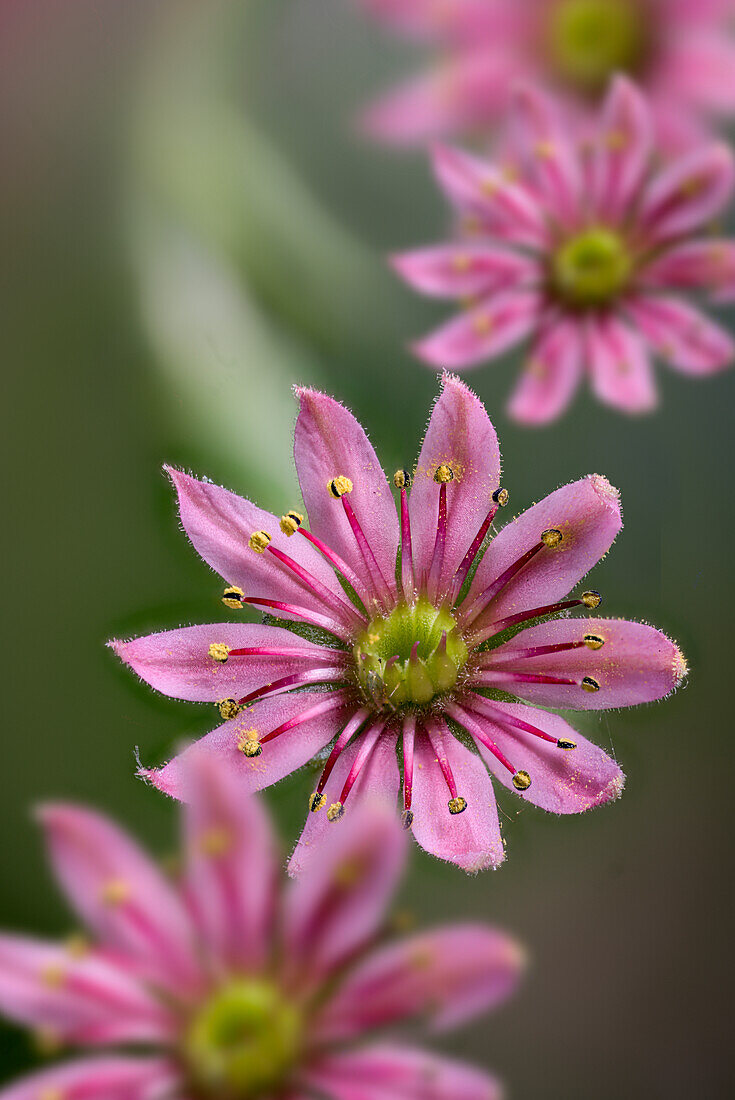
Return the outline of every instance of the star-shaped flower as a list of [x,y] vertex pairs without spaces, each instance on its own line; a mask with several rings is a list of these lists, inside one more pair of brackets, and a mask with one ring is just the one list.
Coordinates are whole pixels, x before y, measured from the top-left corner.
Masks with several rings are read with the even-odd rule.
[[310,1100],[425,1100],[500,1100],[499,1084],[484,1071],[385,1037],[399,1023],[422,1019],[435,1030],[449,1029],[501,1002],[514,990],[523,967],[523,951],[512,938],[482,923],[461,923],[396,937],[385,914],[406,862],[404,835],[393,815],[365,806],[352,815],[308,875],[280,889],[273,834],[257,798],[243,796],[241,786],[222,762],[198,759],[186,776],[187,798],[181,868],[176,880],[166,875],[112,820],[77,805],[48,805],[40,812],[56,877],[90,936],[59,942],[0,933],[0,1011],[10,1019],[34,1029],[44,1044],[79,1049],[84,1052],[0,1089],[0,1100]]
[[735,288],[735,240],[710,234],[709,223],[721,213],[732,195],[735,171],[732,152],[723,144],[703,146],[662,168],[655,168],[650,112],[639,92],[622,77],[614,83],[598,122],[594,145],[579,147],[549,102],[530,87],[518,95],[514,132],[517,170],[510,174],[501,166],[454,149],[438,148],[433,163],[440,184],[458,216],[458,235],[453,242],[396,255],[393,265],[406,281],[425,295],[458,300],[464,309],[456,318],[413,346],[416,354],[432,367],[469,368],[493,359],[522,342],[530,343],[527,365],[509,405],[512,416],[526,423],[543,423],[562,414],[586,373],[598,399],[629,413],[645,413],[657,404],[651,359],[654,354],[685,375],[703,377],[731,364],[735,355],[733,337],[688,300],[693,292],[712,300],[732,298]]
[[[402,787],[403,821],[424,849],[471,871],[499,864],[505,856],[488,768],[500,783],[549,811],[574,814],[619,796],[624,778],[616,762],[545,707],[598,710],[638,704],[665,696],[681,681],[686,665],[676,645],[649,625],[592,616],[602,599],[597,591],[579,587],[584,574],[606,553],[622,525],[618,494],[603,476],[593,475],[559,489],[490,536],[508,493],[501,485],[498,438],[482,404],[455,376],[445,375],[414,472],[396,471],[398,506],[371,444],[352,414],[330,396],[301,389],[294,455],[311,529],[296,510],[278,518],[225,490],[172,470],[183,525],[196,550],[226,580],[225,605],[266,609],[283,625],[226,623],[190,627],[113,644],[118,654],[154,688],[176,698],[216,703],[225,722],[165,766],[142,772],[156,787],[182,798],[182,765],[194,757],[224,759],[246,791],[268,787],[315,757],[326,756],[291,868],[298,872],[359,796],[370,793],[394,805]],[[573,608],[584,612],[584,618],[562,617]]]

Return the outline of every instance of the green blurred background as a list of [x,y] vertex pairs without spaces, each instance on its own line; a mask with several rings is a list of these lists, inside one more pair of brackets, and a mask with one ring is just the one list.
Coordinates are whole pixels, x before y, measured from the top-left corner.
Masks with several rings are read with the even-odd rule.
[[[294,381],[315,383],[344,399],[361,418],[388,467],[412,463],[437,385],[400,347],[443,313],[397,286],[381,259],[384,251],[441,237],[445,215],[420,154],[387,153],[356,140],[350,121],[367,95],[414,58],[376,32],[347,0],[72,0],[4,0],[0,5],[0,209],[5,275],[2,296],[6,544],[3,783],[0,804],[0,925],[45,933],[67,930],[71,920],[48,878],[29,808],[38,799],[60,796],[103,804],[163,855],[175,845],[175,808],[134,779],[134,745],[146,761],[160,759],[179,738],[201,734],[212,720],[210,711],[157,698],[115,665],[104,639],[221,617],[220,585],[181,537],[161,462],[172,461],[254,497],[279,512],[298,503],[290,459]],[[416,853],[402,899],[421,924],[467,915],[501,923],[528,943],[533,963],[522,994],[503,1011],[440,1043],[499,1072],[516,1099],[731,1096],[732,913],[729,779],[733,770],[730,706],[733,596],[732,423],[735,373],[697,384],[661,372],[662,411],[646,420],[622,419],[582,397],[566,420],[531,433],[508,422],[503,410],[515,369],[506,363],[471,376],[499,431],[512,503],[520,509],[568,479],[603,471],[622,491],[627,526],[610,557],[593,576],[609,614],[652,620],[679,639],[693,666],[689,684],[665,705],[583,719],[585,731],[615,751],[629,778],[622,801],[581,819],[558,819],[502,798],[509,858],[502,870],[473,879]],[[268,795],[291,843],[313,780],[302,772]],[[27,1038],[8,1027],[0,1032],[0,1082],[34,1061]]]

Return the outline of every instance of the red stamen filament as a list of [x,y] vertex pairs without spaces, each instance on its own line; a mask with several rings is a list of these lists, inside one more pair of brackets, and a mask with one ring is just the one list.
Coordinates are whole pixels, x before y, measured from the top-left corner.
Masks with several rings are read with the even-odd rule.
[[401,572],[402,586],[405,599],[410,602],[415,594],[415,576],[412,552],[412,542],[408,501],[408,495],[404,486],[401,490]]
[[473,563],[483,543],[489,529],[493,522],[499,508],[496,503],[489,511],[461,563],[455,572],[450,593],[450,601],[453,605],[456,600]]
[[364,616],[360,614],[354,605],[348,604],[337,594],[330,591],[330,589],[288,555],[271,544],[267,546],[266,551],[272,555],[297,577],[309,590],[348,625],[362,624],[366,621]]
[[316,789],[316,794],[321,795],[337,760],[354,734],[368,717],[369,712],[366,707],[355,713],[337,739],[326,762]]
[[495,743],[471,715],[455,704],[451,704],[447,709],[449,714],[475,738],[485,746],[512,775],[516,774],[517,770],[510,762]]
[[441,482],[439,488],[439,496],[437,522],[437,529],[433,554],[428,579],[428,590],[430,599],[434,600],[436,598],[438,586],[444,559],[447,529],[447,487],[445,482]]
[[471,636],[466,644],[475,646],[480,644],[487,639],[512,627],[531,620],[573,608],[584,604],[583,600],[579,598],[541,606],[524,611],[493,622]]
[[314,718],[341,707],[348,701],[348,696],[342,692],[329,693],[326,699],[303,711],[278,726],[259,740],[261,745],[273,740],[282,734]]
[[544,547],[544,543],[539,541],[511,565],[484,590],[462,614],[462,619],[465,625],[469,625],[475,619],[485,611],[490,603],[506,586]]
[[528,659],[547,655],[555,653],[569,651],[585,647],[585,641],[559,643],[513,650],[503,653],[499,649],[481,655],[480,659],[482,664],[494,664],[499,661],[518,659]]
[[403,781],[404,809],[405,813],[411,812],[414,762],[414,754],[416,719],[411,715],[404,720],[403,729]]
[[579,682],[574,679],[557,677],[549,675],[520,672],[513,670],[497,669],[487,669],[476,675],[474,683],[489,686],[498,682],[509,682],[535,684],[550,684],[557,685],[578,686]]
[[228,659],[235,657],[246,657],[255,656],[289,658],[323,661],[325,658],[336,663],[343,664],[349,662],[350,654],[340,650],[326,650],[316,651],[307,649],[283,647],[256,646],[229,650]]
[[283,677],[255,690],[244,697],[238,700],[239,705],[243,706],[256,700],[271,696],[276,695],[302,685],[317,683],[330,683],[342,677],[342,671],[334,667],[323,667]]
[[498,708],[493,707],[481,696],[473,695],[471,705],[475,711],[499,724],[505,724],[524,731],[549,743],[556,745],[558,739],[548,734],[539,728]]
[[427,723],[426,730],[430,742],[445,780],[451,799],[457,798],[457,789],[455,779],[445,751],[443,732],[432,723]]
[[339,802],[344,805],[353,787],[370,756],[385,725],[382,721],[375,724],[363,734],[359,749],[340,794]]
[[241,598],[240,603],[269,608],[280,611],[296,620],[308,622],[323,629],[339,638],[344,638],[346,632],[344,624],[329,617],[302,606],[293,605],[272,599],[250,596]]
[[338,572],[342,574],[364,603],[370,603],[370,598],[363,582],[344,560],[326,544],[316,536],[302,527],[297,532],[315,546]]
[[345,513],[349,522],[359,549],[380,599],[388,610],[392,602],[390,591],[374,554],[349,501],[347,495],[342,495],[341,499]]

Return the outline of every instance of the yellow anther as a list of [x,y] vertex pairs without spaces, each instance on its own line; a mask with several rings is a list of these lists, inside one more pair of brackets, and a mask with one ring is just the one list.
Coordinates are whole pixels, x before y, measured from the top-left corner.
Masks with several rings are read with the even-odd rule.
[[589,693],[594,693],[600,690],[600,685],[594,678],[587,676],[581,680],[581,686],[583,690]]
[[38,1100],[65,1100],[65,1096],[61,1089],[50,1087],[42,1088],[38,1095]]
[[545,379],[549,373],[547,364],[539,360],[531,360],[527,363],[526,368],[528,374],[537,379]]
[[309,802],[309,808],[310,812],[315,813],[319,812],[326,804],[327,800],[325,795],[315,792],[310,795]]
[[208,651],[210,657],[219,663],[225,663],[229,657],[230,648],[227,644],[219,642],[214,642],[210,644]]
[[549,548],[557,548],[563,540],[563,534],[559,529],[553,528],[544,531],[541,536],[541,540],[544,545]]
[[[468,216],[462,220],[461,227],[463,233],[467,236],[474,236],[479,234],[482,229],[482,224],[479,218],[472,216]],[[488,193],[483,186],[483,190],[486,194]]]
[[630,142],[629,136],[624,131],[618,130],[610,130],[605,137],[605,143],[608,148],[613,151],[619,151],[627,148]]
[[206,856],[212,858],[220,857],[227,853],[232,847],[232,836],[229,830],[223,827],[213,827],[204,831],[199,838],[198,846],[201,853]]
[[44,985],[52,989],[59,989],[64,985],[67,975],[67,970],[60,962],[50,962],[43,966],[40,973],[40,977]]
[[259,756],[262,752],[262,747],[259,742],[256,729],[251,729],[242,733],[237,742],[237,747],[239,751],[249,758],[253,758]]
[[102,888],[100,894],[101,900],[107,905],[113,907],[121,905],[128,901],[131,895],[131,889],[129,883],[122,879],[110,879]]
[[393,479],[395,487],[399,489],[407,488],[410,486],[411,478],[410,472],[405,469],[400,469],[395,472]]
[[58,1055],[63,1049],[63,1040],[57,1031],[49,1027],[41,1027],[34,1030],[31,1035],[34,1048],[39,1056],[46,1058]]
[[81,933],[74,933],[66,939],[65,947],[67,954],[73,959],[80,959],[85,957],[90,952],[90,944],[88,939]]
[[527,771],[523,770],[520,770],[513,775],[512,781],[515,788],[520,791],[525,791],[531,786],[531,778]]
[[454,478],[454,473],[450,465],[443,463],[438,466],[434,474],[434,480],[439,484],[451,482]]
[[414,812],[411,810],[404,810],[401,816],[401,822],[404,829],[407,830],[411,828],[414,820]]
[[498,488],[492,495],[493,502],[496,503],[501,507],[505,507],[509,501],[509,492],[504,488]]
[[599,650],[604,644],[604,639],[598,635],[592,634],[584,634],[583,641],[586,647],[594,651]]
[[231,610],[238,610],[242,609],[242,601],[244,597],[244,591],[240,588],[236,586],[230,586],[224,590],[222,598],[222,603]]
[[500,186],[497,180],[493,178],[486,178],[481,183],[480,188],[484,196],[491,198],[495,197],[500,189]]
[[338,801],[330,805],[329,809],[327,811],[327,817],[330,822],[338,821],[344,814],[344,806],[342,802]]
[[280,530],[288,537],[292,536],[301,526],[304,519],[303,515],[295,511],[289,511],[282,516],[280,520]]
[[264,553],[271,541],[271,537],[269,533],[263,530],[259,530],[250,535],[249,542],[250,548],[255,552],[260,554]]
[[242,709],[235,699],[227,698],[219,701],[217,705],[221,716],[226,722],[236,717]]
[[602,598],[600,593],[595,590],[588,590],[583,592],[581,596],[582,603],[588,608],[592,609],[596,608],[600,605]]
[[547,140],[538,142],[535,147],[535,153],[539,158],[548,160],[553,159],[556,155],[556,147],[552,142]]
[[341,498],[343,495],[348,494],[353,491],[353,483],[349,478],[343,475],[339,475],[328,482],[327,487],[331,495],[337,499]]
[[493,326],[493,320],[488,314],[480,314],[472,318],[472,327],[476,335],[481,336],[487,336],[492,332]]
[[572,750],[576,748],[576,743],[568,739],[561,738],[557,742],[557,747],[564,750]]
[[471,269],[472,263],[471,257],[470,257],[465,253],[456,253],[451,260],[451,266],[454,271],[458,273],[466,273]]
[[467,806],[467,800],[460,796],[456,796],[456,797],[449,799],[448,806],[450,814],[455,815],[460,814],[466,810]]
[[366,866],[365,858],[352,858],[345,861],[336,868],[334,872],[334,882],[340,887],[344,889],[350,888],[356,885],[365,876]]

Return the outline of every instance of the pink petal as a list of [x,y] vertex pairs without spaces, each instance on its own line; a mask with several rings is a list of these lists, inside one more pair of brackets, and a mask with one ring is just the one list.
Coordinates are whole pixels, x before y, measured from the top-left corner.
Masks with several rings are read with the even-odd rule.
[[277,858],[275,839],[262,804],[254,797],[243,796],[243,790],[235,775],[217,758],[201,756],[192,760],[191,772],[187,773],[185,827],[187,860],[186,883],[203,943],[220,971],[251,971],[263,966],[266,961],[273,920]]
[[643,343],[635,332],[621,320],[608,316],[591,322],[588,328],[587,350],[593,390],[600,400],[627,413],[640,414],[651,411],[657,405],[657,397],[651,364]]
[[[290,885],[284,900],[284,937],[289,960],[288,967],[319,982],[372,940],[386,919],[387,910],[405,867],[406,857],[406,836],[396,817],[394,805],[370,802],[355,806],[348,802],[345,820],[330,826],[331,834],[323,845],[318,858],[309,862],[308,871]],[[391,742],[388,751],[394,755],[396,750]]]
[[454,148],[438,146],[431,151],[434,172],[440,185],[452,204],[460,213],[473,219],[484,236],[543,250],[548,243],[548,229],[543,212],[535,198],[525,186],[510,179],[502,167]]
[[[312,644],[286,629],[267,625],[239,623],[221,623],[187,627],[158,633],[128,641],[114,641],[110,643],[115,652],[150,686],[167,695],[185,700],[213,702],[231,698],[237,699],[278,679],[317,667],[325,667],[343,655],[343,651]],[[209,645],[214,642],[226,644],[230,649],[251,648],[282,648],[292,652],[285,656],[255,655],[229,658],[224,664],[209,656]]]
[[399,522],[391,490],[374,450],[358,421],[343,405],[326,395],[310,389],[297,389],[300,410],[296,426],[294,451],[298,476],[312,531],[352,567],[359,576],[366,577],[366,567],[340,500],[333,497],[328,487],[332,479],[343,475],[352,481],[353,489],[347,496],[376,560],[384,581],[390,591],[395,592],[395,569],[399,540]]
[[478,757],[464,746],[442,722],[444,750],[455,777],[458,795],[466,800],[467,808],[460,814],[451,814],[448,809],[449,793],[433,747],[425,733],[417,734],[415,745],[413,804],[415,814],[412,828],[416,840],[422,848],[441,859],[455,863],[471,874],[489,867],[497,868],[505,857],[494,794],[487,770]]
[[418,38],[472,43],[480,37],[487,42],[489,33],[497,34],[501,29],[507,34],[512,33],[512,22],[504,10],[504,6],[488,5],[487,0],[453,0],[452,5],[438,5],[429,0],[362,0],[362,4],[374,16],[381,19],[395,28]]
[[582,352],[582,336],[577,322],[557,319],[548,324],[531,351],[529,359],[510,400],[508,411],[515,420],[528,425],[539,425],[547,423],[561,415],[568,406],[577,389],[583,373]]
[[[523,705],[474,700],[478,709],[485,708],[485,714],[477,717],[477,721],[517,770],[525,770],[531,778],[531,786],[521,794],[524,799],[550,812],[561,814],[579,813],[618,798],[623,790],[625,778],[617,763],[601,749],[586,739],[559,715]],[[554,738],[570,740],[577,746],[573,749],[565,750],[534,735],[498,722],[497,716],[504,713],[536,726]],[[520,794],[513,785],[511,774],[479,740],[478,749],[497,779],[516,794]]]
[[[599,684],[599,691],[585,692],[576,685],[518,683],[507,689],[531,702],[562,709],[597,710],[637,705],[665,697],[680,683],[686,669],[686,663],[678,647],[661,632],[646,624],[614,619],[592,619],[584,617],[557,620],[535,626],[523,631],[487,656],[487,666],[500,672],[504,669],[516,669],[531,674],[549,675],[581,681],[587,675]],[[604,643],[601,648],[592,651],[588,646],[533,656],[517,656],[530,648],[570,642],[581,642],[586,635],[600,636]]]
[[666,69],[681,96],[689,99],[699,107],[718,112],[731,112],[735,107],[735,84],[732,79],[735,68],[735,45],[730,34],[723,33],[724,29],[714,28],[682,35],[668,46],[665,61]]
[[618,219],[637,195],[646,177],[652,158],[654,135],[650,107],[638,88],[626,78],[619,76],[614,81],[603,108],[601,131],[597,138],[592,165],[592,186],[594,207],[607,219]]
[[478,568],[464,605],[467,609],[488,587],[539,541],[544,531],[557,528],[563,535],[562,543],[555,549],[542,549],[496,596],[477,620],[478,624],[493,622],[514,614],[563,599],[608,550],[623,525],[618,492],[601,475],[590,475],[557,490],[506,524],[492,541]]
[[446,487],[447,501],[447,524],[442,567],[438,577],[438,591],[445,591],[492,505],[492,495],[500,486],[500,452],[496,433],[480,400],[455,376],[443,374],[441,391],[432,413],[414,475],[409,501],[414,568],[418,579],[430,572],[436,539],[439,486],[433,478],[438,466],[448,463],[455,477]]
[[543,297],[537,292],[518,289],[499,293],[455,318],[427,337],[413,344],[412,349],[419,358],[436,368],[457,369],[475,366],[485,360],[497,357],[526,338],[537,326]]
[[709,290],[713,292],[735,288],[735,241],[724,238],[705,238],[691,241],[666,249],[651,263],[644,268],[639,277],[639,284],[648,288],[661,289],[680,288]]
[[642,295],[627,301],[626,310],[649,344],[670,364],[687,374],[700,375],[713,373],[731,365],[735,356],[735,343],[729,333],[687,302],[670,297]]
[[90,810],[70,804],[46,804],[39,811],[55,875],[73,908],[103,944],[140,963],[152,981],[161,982],[179,991],[188,989],[199,982],[199,969],[195,959],[193,929],[180,898],[156,866],[130,837],[107,818]]
[[354,1051],[333,1054],[312,1066],[308,1075],[309,1083],[334,1100],[460,1100],[501,1100],[502,1090],[497,1081],[487,1073],[456,1061],[418,1050],[381,1044]]
[[427,295],[448,298],[462,298],[466,296],[478,296],[509,286],[540,279],[541,272],[538,264],[528,256],[512,250],[495,247],[485,243],[464,242],[425,248],[392,256],[391,263],[400,276],[415,289]]
[[[284,535],[280,528],[278,518],[229,491],[207,482],[199,481],[179,471],[166,467],[178,492],[181,520],[187,534],[197,552],[227,583],[239,586],[247,596],[261,597],[308,608],[322,614],[330,613],[323,600],[309,587],[270,553],[258,553],[249,548],[249,539],[254,532],[265,530],[271,537],[271,545],[287,555],[341,600],[344,595],[332,569],[320,553],[301,537]],[[278,612],[284,618],[301,618],[286,612]]]
[[61,1040],[79,1045],[139,1042],[167,1042],[175,1036],[176,1020],[133,977],[89,950],[80,955],[70,947],[16,935],[0,935],[0,1010],[7,1017],[27,1026],[47,1030]]
[[[195,760],[202,757],[221,761],[236,775],[242,793],[258,791],[272,785],[301,767],[319,753],[346,724],[350,712],[349,697],[343,693],[300,692],[293,694],[281,695],[259,701],[182,751],[163,767],[154,769],[142,769],[141,774],[157,788],[172,797],[180,799],[184,798],[187,770]],[[243,740],[260,740],[281,725],[314,711],[313,715],[262,745],[261,755],[248,758],[239,747]],[[324,710],[332,701],[335,709]]]
[[[309,813],[305,825],[290,861],[288,869],[290,874],[296,876],[315,873],[329,848],[335,843],[337,833],[347,818],[357,807],[361,798],[387,806],[395,813],[400,786],[395,735],[384,733],[379,738],[370,758],[361,771],[352,789],[342,821],[328,822],[325,808],[316,813]],[[358,734],[340,755],[324,788],[327,807],[337,800],[357,754],[362,734]]]
[[171,1095],[171,1088],[178,1083],[178,1073],[171,1064],[159,1058],[129,1057],[110,1055],[105,1057],[87,1058],[61,1064],[25,1077],[0,1091],[0,1100],[44,1100],[58,1095],[64,1100],[163,1100]]
[[524,967],[524,954],[518,943],[503,933],[482,924],[459,923],[412,936],[378,949],[357,966],[327,1005],[315,1026],[321,1038],[330,1043],[351,1040],[362,1034],[416,1017],[427,1019],[434,1031],[453,1028],[503,1002],[515,991]]
[[735,166],[731,150],[725,144],[711,145],[691,151],[660,171],[648,187],[643,199],[640,216],[642,225],[652,243],[659,243],[698,230],[707,222],[721,213],[731,196],[735,179]]
[[550,216],[565,225],[571,225],[579,220],[583,180],[580,159],[569,137],[568,127],[563,125],[557,104],[537,87],[529,84],[520,87],[516,95],[513,123],[520,153],[532,174],[533,183],[548,205]]
[[362,117],[362,128],[370,136],[392,144],[418,144],[459,131],[465,131],[496,122],[507,102],[509,73],[507,62],[494,50],[474,50],[455,54],[448,63],[412,78],[392,89],[370,106]]

